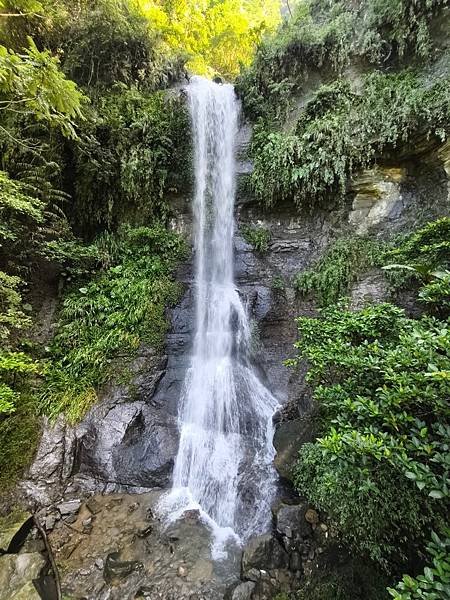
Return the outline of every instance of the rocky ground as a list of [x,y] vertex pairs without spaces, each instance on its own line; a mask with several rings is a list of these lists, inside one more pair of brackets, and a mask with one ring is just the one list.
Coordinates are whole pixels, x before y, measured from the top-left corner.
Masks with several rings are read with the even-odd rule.
[[[85,501],[74,499],[55,503],[31,516],[27,514],[16,515],[0,540],[4,553],[0,558],[0,600],[46,598],[58,598],[57,589],[61,589],[65,599],[80,600],[130,600],[140,598],[171,600],[268,600],[281,591],[288,591],[312,569],[322,553],[332,532],[314,509],[296,499],[280,500],[274,508],[274,531],[252,539],[243,550],[234,546],[228,547],[228,558],[218,562],[211,561],[209,530],[202,524],[196,511],[188,511],[181,520],[168,526],[163,524],[158,517],[157,505],[163,491],[154,491],[150,493],[93,495]],[[55,578],[55,569],[58,574],[58,584]]]

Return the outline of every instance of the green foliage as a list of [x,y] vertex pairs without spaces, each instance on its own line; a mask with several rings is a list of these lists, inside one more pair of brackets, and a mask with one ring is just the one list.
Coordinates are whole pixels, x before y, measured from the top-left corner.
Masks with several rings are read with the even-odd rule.
[[368,561],[361,561],[354,557],[350,558],[344,555],[341,560],[333,555],[336,551],[331,544],[331,556],[317,565],[315,572],[302,583],[299,590],[292,596],[292,600],[353,600],[357,599],[374,600],[384,600],[388,598],[385,577]]
[[447,399],[450,391],[449,363],[450,335],[447,324],[428,317],[416,321],[406,318],[401,310],[386,303],[356,312],[345,311],[341,305],[324,310],[319,319],[298,318],[300,340],[296,345],[300,357],[310,364],[307,379],[314,388],[314,396],[323,412],[323,435],[316,443],[302,447],[296,474],[298,490],[334,518],[344,538],[358,551],[368,555],[386,568],[392,570],[410,557],[422,552],[431,527],[439,528],[444,520],[448,505],[450,474],[448,455],[450,429]]
[[383,257],[384,269],[389,280],[393,291],[397,291],[416,282],[420,283],[419,299],[432,311],[443,317],[447,316],[450,311],[450,275],[448,270],[450,266],[450,218],[443,217],[424,226],[406,237],[393,248],[387,251]]
[[179,288],[171,279],[171,272],[176,262],[184,254],[184,245],[179,237],[158,225],[152,227],[122,228],[113,240],[100,239],[99,246],[109,246],[111,253],[109,260],[110,266],[79,289],[74,289],[65,297],[59,318],[59,327],[50,351],[50,361],[46,374],[46,385],[42,397],[42,409],[53,418],[64,410],[71,421],[78,420],[96,399],[96,390],[114,375],[118,375],[143,342],[156,346],[162,345],[167,326],[165,308],[178,299]]
[[22,330],[28,328],[32,322],[23,310],[22,303],[22,297],[20,292],[20,288],[24,283],[19,277],[8,275],[0,270],[0,339],[3,347],[9,347],[11,333],[16,330]]
[[271,234],[270,230],[262,226],[246,226],[242,228],[242,233],[245,240],[252,246],[254,250],[260,253],[264,253],[268,251],[271,238]]
[[194,3],[187,0],[140,0],[144,13],[153,27],[163,32],[163,39],[172,50],[186,55],[189,60],[187,66],[191,72],[211,76],[216,74],[233,79],[238,73],[241,65],[248,65],[252,58],[256,45],[261,41],[263,34],[274,29],[280,21],[280,6],[278,0],[221,0],[217,1],[203,0]]
[[75,188],[74,193],[75,217],[84,230],[95,232],[99,226],[113,228],[125,218],[143,224],[153,217],[167,217],[169,210],[167,199],[168,191],[186,185],[190,177],[190,122],[183,98],[178,95],[162,93],[144,94],[135,89],[120,89],[97,98],[81,135],[81,143],[74,146]]
[[271,287],[273,290],[280,291],[280,292],[285,290],[286,286],[286,282],[282,276],[276,276],[272,279],[271,283]]
[[[43,203],[25,193],[23,184],[11,180],[5,172],[0,171],[0,256],[4,261],[9,254],[16,258],[21,249],[28,251],[33,244],[33,235],[37,227],[44,222],[44,207]],[[7,283],[4,276],[3,283]]]
[[15,412],[17,403],[21,398],[21,394],[12,387],[13,386],[20,389],[26,381],[26,375],[37,373],[39,370],[39,364],[22,352],[12,352],[0,351],[0,414]]
[[17,333],[30,327],[31,319],[24,311],[20,289],[23,284],[22,280],[16,276],[10,276],[0,270],[0,339],[2,346],[0,353],[0,424],[4,415],[14,413],[21,399],[20,391],[27,379],[26,375],[38,372],[38,365],[30,357],[23,353],[11,351],[14,342],[13,338]]
[[0,45],[0,93],[2,97],[0,104],[0,113],[11,111],[24,113],[31,112],[36,120],[45,120],[50,126],[59,128],[66,136],[75,137],[74,120],[82,117],[81,107],[84,97],[73,82],[65,78],[59,67],[58,59],[54,57],[47,51],[39,51],[30,37],[29,47],[22,56]]
[[430,222],[421,228],[406,237],[384,255],[383,262],[387,265],[402,265],[407,267],[395,272],[390,277],[393,288],[398,289],[410,282],[412,278],[422,278],[427,280],[432,272],[443,270],[450,267],[450,217],[443,217],[435,221]]
[[40,254],[47,260],[62,267],[62,275],[67,283],[75,279],[79,280],[84,277],[93,274],[101,268],[109,259],[108,253],[102,251],[98,244],[87,245],[76,239],[69,240],[53,240],[46,243],[40,248]]
[[450,271],[444,271],[442,272],[433,272],[431,281],[425,284],[421,289],[419,293],[419,299],[425,304],[431,307],[442,315],[448,315],[450,312]]
[[339,76],[350,61],[362,61],[381,66],[399,64],[406,58],[410,59],[415,56],[424,59],[431,54],[432,44],[430,31],[432,20],[443,12],[447,4],[446,0],[431,0],[427,2],[416,2],[412,0],[363,0],[357,3],[323,0],[307,0],[298,4],[291,19],[285,20],[277,32],[264,40],[258,49],[254,63],[243,74],[238,82],[246,110],[254,117],[281,117],[285,112],[278,107],[289,108],[293,95],[306,86],[311,72],[320,70],[329,76]]
[[41,429],[37,411],[35,398],[30,393],[22,393],[16,407],[16,411],[5,418],[0,418],[0,489],[4,492],[14,486],[17,480],[23,473],[24,468],[31,462],[38,443]]
[[432,531],[432,540],[427,548],[429,556],[432,560],[431,566],[425,567],[423,575],[413,578],[408,575],[404,576],[402,581],[398,585],[396,589],[389,588],[390,595],[396,600],[438,600],[450,597],[450,532],[447,528],[445,532],[445,537],[441,537]]
[[303,295],[313,293],[320,307],[327,306],[335,303],[342,297],[348,294],[353,283],[357,280],[359,276],[373,267],[379,266],[382,253],[382,244],[369,238],[357,237],[349,237],[336,240],[314,266],[305,272],[298,274],[294,282],[294,286],[299,293]]
[[125,0],[96,0],[82,3],[80,8],[71,7],[70,3],[66,3],[66,17],[57,40],[50,40],[62,47],[64,54],[64,68],[71,78],[83,85],[92,86],[111,86],[119,81],[128,85],[138,84],[148,89],[153,90],[166,86],[180,77],[183,71],[184,61],[181,55],[177,55],[161,43],[161,32],[152,29],[139,7],[137,2]]
[[365,77],[360,92],[353,91],[347,81],[340,80],[320,88],[306,106],[292,131],[288,133],[274,130],[272,126],[262,123],[255,128],[252,149],[255,167],[250,181],[256,196],[268,208],[280,200],[291,200],[299,207],[312,207],[332,193],[344,195],[350,178],[356,169],[368,167],[383,149],[410,142],[419,134],[445,140],[450,114],[450,98],[448,82],[439,81],[431,86],[411,71],[404,71],[397,74],[385,74],[375,72]]
[[[166,196],[189,181],[189,120],[182,94],[157,92],[183,73],[184,58],[168,46],[134,0],[79,0],[49,0],[45,3],[28,0],[6,0],[0,4],[0,92],[0,238],[0,334],[3,350],[0,356],[0,480],[3,488],[14,482],[33,453],[39,432],[38,409],[53,416],[64,409],[74,421],[95,401],[97,388],[114,375],[119,375],[141,342],[161,345],[166,327],[165,307],[176,299],[178,290],[171,277],[171,268],[183,252],[180,240],[155,223],[158,217],[167,221],[170,211]],[[32,287],[41,271],[44,295],[50,280],[62,273],[68,290],[63,300],[57,337],[52,344],[45,367],[46,383],[37,393],[42,366],[20,350],[26,346],[21,336],[31,325],[32,306],[22,303],[22,290],[31,290],[31,303],[39,294]],[[154,223],[151,228],[123,228],[112,234],[126,221],[136,224]],[[67,76],[86,86],[83,94]],[[40,357],[44,350],[37,343],[33,350]]]

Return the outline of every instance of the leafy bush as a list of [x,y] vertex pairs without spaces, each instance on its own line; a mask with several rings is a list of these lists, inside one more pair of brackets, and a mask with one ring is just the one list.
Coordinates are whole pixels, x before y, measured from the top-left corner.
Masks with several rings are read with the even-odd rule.
[[291,600],[354,600],[358,599],[373,600],[386,600],[388,596],[385,579],[380,572],[375,569],[369,561],[360,561],[356,558],[344,557],[343,564],[335,563],[333,555],[329,564],[319,564],[315,574],[302,583],[299,590],[292,596]]
[[134,89],[125,88],[104,95],[94,100],[94,110],[90,111],[81,136],[81,142],[74,145],[73,152],[74,157],[75,181],[73,218],[77,220],[83,231],[94,233],[101,227],[115,228],[124,219],[147,223],[153,216],[166,217],[168,213],[167,191],[186,185],[190,178],[190,124],[186,106],[182,97],[161,92],[146,94]]
[[226,78],[235,78],[241,65],[250,63],[256,46],[266,32],[273,30],[280,21],[280,9],[278,0],[248,0],[244,1],[228,0],[213,2],[194,3],[187,0],[178,0],[171,2],[161,2],[157,0],[145,2],[144,11],[152,26],[159,29],[166,44],[174,51],[184,54],[188,60],[187,66],[190,72],[212,76],[219,74]]
[[419,293],[419,299],[425,304],[429,306],[441,316],[448,316],[450,313],[450,271],[444,271],[442,272],[434,272],[431,281],[425,284],[421,289]]
[[450,217],[443,217],[429,223],[407,236],[385,254],[382,261],[387,265],[391,264],[407,266],[408,270],[402,269],[389,273],[392,286],[397,289],[411,282],[411,279],[422,277],[426,279],[431,272],[435,271],[444,270],[450,266]]
[[0,339],[4,348],[9,347],[11,334],[15,331],[28,328],[31,324],[31,319],[24,313],[22,302],[22,297],[20,292],[20,288],[23,282],[18,276],[10,276],[0,270]]
[[0,111],[3,117],[6,112],[32,113],[35,120],[44,120],[49,126],[59,128],[67,137],[75,137],[74,120],[82,116],[81,107],[85,98],[74,83],[66,78],[59,68],[59,61],[47,51],[39,51],[30,37],[29,42],[29,48],[25,50],[25,54],[19,55],[4,46],[0,46],[0,91],[2,95],[2,100],[0,104]]
[[344,79],[322,86],[306,106],[292,132],[278,131],[262,122],[255,129],[251,150],[255,167],[251,177],[252,186],[256,196],[268,208],[280,200],[291,200],[299,207],[311,207],[323,201],[330,193],[344,194],[350,177],[355,170],[369,166],[383,149],[410,142],[419,134],[445,140],[450,114],[450,96],[448,82],[439,81],[431,86],[411,71],[404,71],[397,74],[384,74],[376,72],[366,76],[360,92],[356,93]]
[[395,589],[389,588],[390,595],[396,600],[438,600],[450,597],[450,563],[449,559],[450,551],[450,532],[447,528],[445,532],[445,537],[441,537],[432,531],[432,540],[427,548],[429,554],[432,559],[432,565],[425,567],[423,575],[418,576],[417,579],[405,575],[402,580]]
[[438,531],[444,521],[448,504],[450,477],[447,451],[450,438],[447,399],[450,391],[449,362],[450,335],[447,324],[429,317],[415,321],[405,317],[402,310],[389,304],[380,304],[355,313],[347,311],[341,306],[323,310],[319,319],[298,318],[300,340],[296,345],[300,354],[293,364],[304,358],[309,364],[307,379],[314,388],[314,397],[322,408],[323,436],[314,443],[301,448],[295,481],[300,492],[332,516],[346,540],[358,551],[369,556],[391,571],[424,551],[424,546],[432,526]]
[[59,317],[58,331],[51,346],[50,359],[46,373],[46,383],[41,402],[42,409],[52,417],[64,411],[70,420],[74,421],[80,418],[96,399],[96,390],[115,374],[116,377],[136,353],[141,343],[146,343],[156,347],[162,344],[167,327],[165,313],[166,307],[178,299],[179,287],[171,278],[171,272],[177,261],[184,253],[184,244],[179,237],[158,225],[151,227],[121,228],[113,244],[108,244],[112,250],[110,266],[79,289],[74,289],[65,297]]
[[13,254],[19,244],[22,245],[27,242],[31,242],[30,238],[33,227],[43,222],[44,218],[43,211],[44,205],[38,200],[29,196],[24,192],[23,185],[10,179],[5,172],[0,171],[0,234],[1,238],[0,251],[4,253],[9,251]]
[[341,238],[334,242],[314,266],[305,272],[298,274],[295,279],[294,286],[302,296],[313,292],[320,307],[327,306],[335,303],[342,297],[348,294],[352,285],[361,274],[373,267],[379,266],[382,253],[382,244],[369,238],[357,237]]
[[242,230],[243,237],[256,251],[260,253],[264,253],[268,251],[271,238],[271,234],[270,230],[264,227],[260,226],[245,226]]
[[356,3],[322,0],[309,0],[297,4],[292,18],[284,21],[276,33],[265,38],[258,50],[253,64],[243,73],[238,81],[238,88],[243,98],[246,111],[254,117],[281,118],[285,115],[285,110],[280,110],[280,106],[287,109],[296,95],[308,81],[310,73],[319,70],[330,76],[340,76],[350,61],[362,61],[383,67],[401,64],[403,59],[417,56],[423,60],[431,54],[432,44],[430,31],[433,19],[444,11],[446,6],[446,0],[431,0],[427,2],[416,2],[412,0],[397,0],[393,2],[386,0],[366,0]]
[[111,86],[119,81],[128,85],[138,84],[148,89],[153,90],[164,87],[181,77],[185,61],[181,55],[177,55],[161,43],[161,32],[153,31],[136,2],[124,0],[94,0],[89,2],[83,2],[79,8],[73,7],[67,2],[66,14],[57,36],[50,31],[48,35],[53,46],[62,47],[64,55],[63,67],[72,79],[85,86]]

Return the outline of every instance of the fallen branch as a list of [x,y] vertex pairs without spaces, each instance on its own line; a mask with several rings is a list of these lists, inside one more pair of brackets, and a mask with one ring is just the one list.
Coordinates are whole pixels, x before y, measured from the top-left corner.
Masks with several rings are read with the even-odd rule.
[[37,516],[33,514],[33,520],[43,539],[46,549],[51,566],[54,576],[55,584],[56,588],[57,600],[62,600],[62,596],[61,583],[58,570],[48,538],[46,533]]

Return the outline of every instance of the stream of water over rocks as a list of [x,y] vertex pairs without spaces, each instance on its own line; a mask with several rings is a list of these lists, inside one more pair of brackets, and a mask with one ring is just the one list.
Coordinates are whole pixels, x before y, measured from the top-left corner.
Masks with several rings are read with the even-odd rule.
[[172,491],[161,501],[161,509],[170,521],[176,520],[187,510],[199,510],[203,520],[213,531],[213,557],[222,558],[228,541],[242,542],[267,528],[270,520],[270,506],[274,493],[276,478],[273,462],[274,457],[272,417],[279,403],[260,380],[252,362],[251,347],[251,329],[248,315],[234,280],[233,263],[234,211],[236,182],[235,152],[239,120],[239,105],[233,86],[218,84],[196,76],[187,88],[192,123],[195,158],[194,231],[195,263],[195,333],[190,365],[186,373],[179,406],[180,441],[174,469]]

